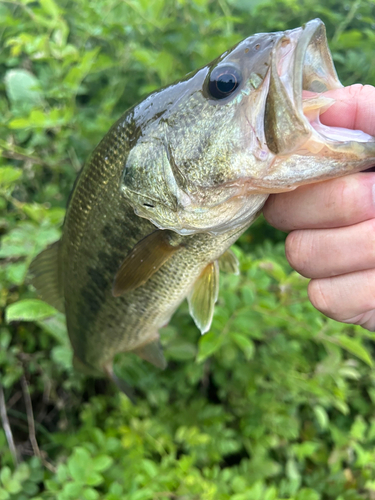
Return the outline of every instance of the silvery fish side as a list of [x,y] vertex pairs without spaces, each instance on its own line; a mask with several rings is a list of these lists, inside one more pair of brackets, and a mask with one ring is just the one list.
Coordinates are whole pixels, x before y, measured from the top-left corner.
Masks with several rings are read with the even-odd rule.
[[76,366],[93,375],[112,374],[112,359],[117,352],[134,352],[162,369],[166,365],[159,342],[159,329],[168,322],[179,304],[187,297],[191,314],[202,333],[209,330],[218,293],[219,268],[237,272],[237,262],[229,248],[259,214],[269,194],[294,189],[300,185],[332,178],[367,168],[375,161],[375,139],[362,132],[322,126],[318,117],[334,102],[320,94],[340,86],[327,44],[323,22],[316,19],[297,29],[278,33],[258,34],[247,38],[209,64],[179,82],[152,94],[124,114],[100,142],[77,179],[68,206],[62,239],[37,257],[31,265],[34,285],[43,299],[65,312],[70,339],[74,350]]

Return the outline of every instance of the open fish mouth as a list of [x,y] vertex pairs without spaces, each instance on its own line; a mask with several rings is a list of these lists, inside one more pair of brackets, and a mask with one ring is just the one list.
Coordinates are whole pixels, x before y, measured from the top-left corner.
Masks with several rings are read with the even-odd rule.
[[320,122],[320,115],[335,103],[334,99],[324,96],[325,92],[343,87],[337,76],[327,42],[324,23],[320,20],[316,19],[307,23],[304,27],[286,32],[276,43],[271,55],[271,72],[269,92],[266,103],[265,124],[265,134],[268,147],[275,154],[281,155],[290,153],[305,154],[317,154],[326,146],[332,151],[345,152],[359,154],[361,150],[361,143],[374,142],[373,137],[361,131],[337,127],[326,126]]

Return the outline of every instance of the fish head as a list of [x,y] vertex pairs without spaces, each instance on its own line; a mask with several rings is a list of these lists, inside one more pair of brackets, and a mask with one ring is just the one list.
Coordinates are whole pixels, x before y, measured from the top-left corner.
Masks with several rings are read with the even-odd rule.
[[321,95],[325,91],[342,87],[338,79],[327,43],[324,24],[318,18],[301,27],[286,32],[257,34],[246,39],[185,79],[151,95],[133,110],[136,137],[126,160],[121,183],[121,192],[132,205],[137,215],[147,218],[160,229],[170,229],[182,235],[206,232],[216,234],[244,226],[252,220],[270,194],[294,189],[300,185],[323,180],[364,168],[375,156],[375,143],[373,138],[362,132],[323,126],[318,118],[334,101]]

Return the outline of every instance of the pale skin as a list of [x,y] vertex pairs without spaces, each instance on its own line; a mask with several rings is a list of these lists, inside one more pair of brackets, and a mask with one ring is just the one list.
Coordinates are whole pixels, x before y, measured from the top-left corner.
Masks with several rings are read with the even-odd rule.
[[[292,267],[304,276],[311,279],[308,288],[309,299],[316,308],[327,316],[341,322],[360,325],[371,331],[375,331],[375,172],[365,172],[317,184],[302,187],[292,192],[270,196],[264,209],[265,218],[274,226],[289,233],[286,240],[286,256]],[[352,86],[324,93],[336,100],[335,104],[320,117],[323,124],[361,130],[375,137],[375,87],[358,85]]]

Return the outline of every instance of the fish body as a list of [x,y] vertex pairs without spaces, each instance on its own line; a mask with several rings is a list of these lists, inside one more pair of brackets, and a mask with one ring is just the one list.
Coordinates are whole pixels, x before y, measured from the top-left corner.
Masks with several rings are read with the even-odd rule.
[[333,103],[318,94],[340,86],[326,42],[324,24],[316,19],[303,27],[281,33],[260,34],[249,37],[205,67],[198,70],[181,81],[152,94],[125,113],[104,137],[81,172],[73,189],[67,210],[62,239],[36,257],[31,266],[34,284],[42,298],[64,312],[77,366],[93,375],[111,374],[112,358],[119,352],[134,352],[163,369],[165,362],[159,343],[159,329],[168,322],[179,305],[187,296],[191,313],[202,334],[209,329],[218,292],[218,261],[235,271],[235,259],[228,250],[259,214],[269,194],[294,189],[300,185],[320,181],[363,169],[374,163],[375,143],[373,138],[361,132],[323,127],[318,115]]

